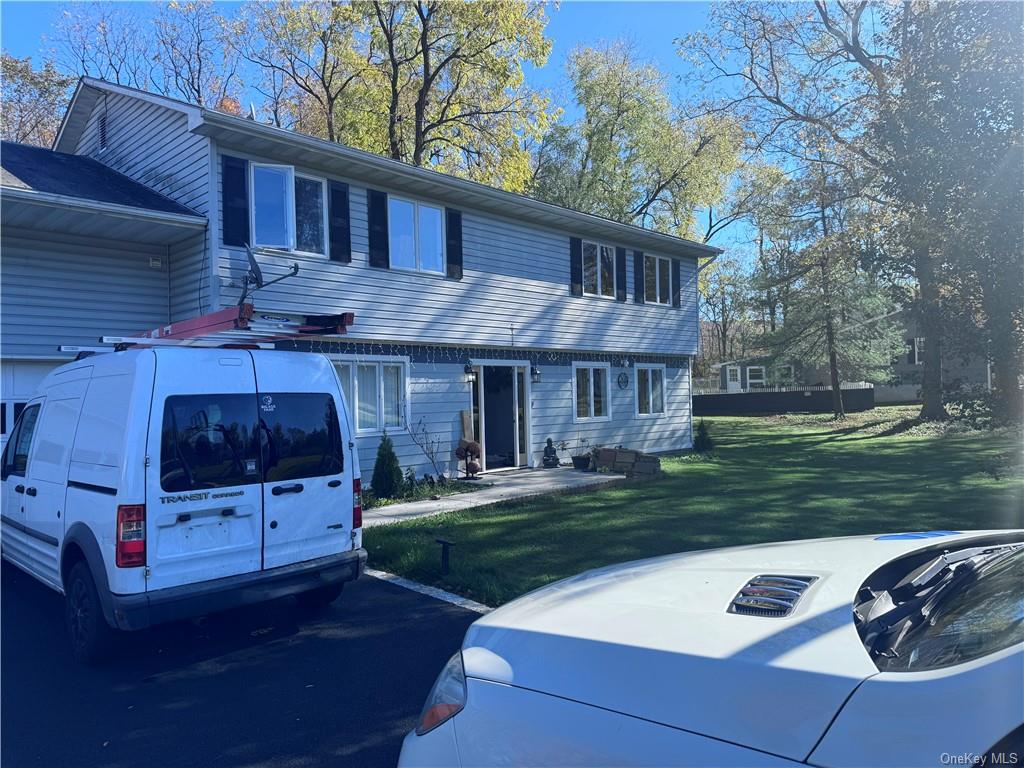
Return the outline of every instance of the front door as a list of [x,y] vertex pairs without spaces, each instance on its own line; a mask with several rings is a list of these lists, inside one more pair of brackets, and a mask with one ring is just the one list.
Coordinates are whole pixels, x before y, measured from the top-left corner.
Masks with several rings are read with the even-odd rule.
[[740,376],[740,366],[726,366],[726,377],[727,391],[731,392],[741,390],[742,388]]
[[263,498],[264,508],[264,568],[272,568],[338,553],[351,548],[353,491],[351,454],[342,432],[339,415],[344,413],[335,372],[327,358],[303,358],[302,369],[296,370],[293,356],[276,352],[254,351],[258,397],[258,413],[264,472]]
[[526,368],[522,366],[506,365],[480,366],[475,394],[475,410],[483,416],[479,432],[482,436],[483,468],[487,470],[525,466],[528,462],[528,420],[526,376]]
[[156,380],[152,400],[147,451],[147,589],[153,590],[257,571],[261,568],[262,528],[262,494],[255,376],[250,352],[242,350],[201,351],[186,349],[167,349],[157,356]]

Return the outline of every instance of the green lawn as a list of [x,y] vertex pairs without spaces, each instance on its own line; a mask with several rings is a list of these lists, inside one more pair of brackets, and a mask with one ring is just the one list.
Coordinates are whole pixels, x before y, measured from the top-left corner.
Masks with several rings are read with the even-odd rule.
[[[365,536],[371,566],[442,587],[495,606],[544,584],[596,566],[688,550],[802,538],[908,530],[1024,527],[1024,502],[1019,433],[967,431],[908,422],[914,408],[880,408],[836,424],[821,416],[707,419],[717,448],[712,458],[684,456],[662,459],[664,474],[656,480],[628,482],[603,490],[514,502],[369,529]],[[438,535],[455,541],[450,576],[440,577]]]

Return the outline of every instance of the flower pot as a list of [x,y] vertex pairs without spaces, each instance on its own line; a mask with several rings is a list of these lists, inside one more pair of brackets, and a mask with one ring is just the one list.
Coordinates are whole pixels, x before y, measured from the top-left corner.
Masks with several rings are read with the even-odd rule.
[[587,470],[590,468],[591,458],[590,454],[586,454],[581,456],[575,456],[571,457],[574,468],[580,470]]

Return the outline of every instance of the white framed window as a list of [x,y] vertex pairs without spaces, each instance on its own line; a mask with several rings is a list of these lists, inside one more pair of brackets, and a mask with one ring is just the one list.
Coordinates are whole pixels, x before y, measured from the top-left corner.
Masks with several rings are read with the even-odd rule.
[[766,383],[765,366],[747,366],[747,385],[749,389],[758,386],[763,387]]
[[252,191],[250,206],[250,225],[254,247],[273,248],[326,256],[328,244],[327,180],[297,172],[292,166],[252,163],[250,185]]
[[671,259],[644,254],[644,297],[646,303],[671,304]]
[[610,363],[591,363],[573,363],[573,381],[574,421],[603,421],[610,420]]
[[444,210],[440,207],[388,195],[388,228],[390,263],[391,269],[402,269],[443,274],[445,270],[445,251]]
[[357,434],[370,434],[403,428],[407,422],[406,413],[406,362],[390,360],[344,359],[335,361],[350,418]]
[[583,278],[583,294],[589,295],[615,298],[617,285],[615,249],[611,246],[585,240],[582,244]]
[[635,371],[636,414],[642,417],[659,416],[665,413],[665,365],[637,364]]
[[910,364],[917,365],[923,365],[924,361],[924,351],[925,339],[922,337],[917,337],[908,341],[910,352],[908,356]]

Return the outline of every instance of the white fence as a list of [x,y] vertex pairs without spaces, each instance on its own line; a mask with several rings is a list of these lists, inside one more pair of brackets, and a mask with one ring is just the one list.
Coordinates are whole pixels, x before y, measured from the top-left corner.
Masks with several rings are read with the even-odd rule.
[[[833,388],[829,385],[816,385],[812,386],[802,385],[768,385],[743,388],[736,388],[729,390],[714,387],[698,385],[694,386],[692,393],[694,396],[703,395],[737,394],[752,393],[829,391]],[[874,384],[867,382],[849,382],[841,384],[841,390],[857,390],[874,388]]]

